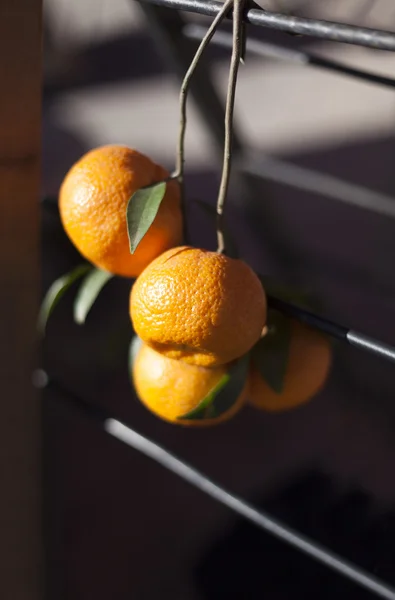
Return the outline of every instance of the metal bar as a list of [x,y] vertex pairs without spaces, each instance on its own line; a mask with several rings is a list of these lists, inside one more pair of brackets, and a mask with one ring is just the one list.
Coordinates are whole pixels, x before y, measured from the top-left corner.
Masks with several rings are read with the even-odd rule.
[[[387,31],[354,26],[353,25],[298,17],[271,12],[257,8],[249,8],[245,14],[245,21],[250,24],[290,33],[294,33],[326,40],[390,51],[395,52],[395,33]],[[211,0],[139,0],[143,3],[155,4],[160,6],[214,17],[220,10],[222,3]]]
[[263,511],[259,511],[241,498],[228,491],[157,444],[115,419],[108,419],[104,424],[104,429],[111,435],[131,447],[147,456],[209,496],[266,532],[302,552],[365,589],[369,590],[378,596],[390,600],[395,600],[395,590],[353,564],[282,523]]
[[[395,201],[393,197],[384,194],[343,180],[336,177],[297,165],[275,158],[268,157],[261,154],[248,151],[240,157],[236,157],[235,165],[241,172],[267,181],[271,181],[325,197],[388,217],[395,218]],[[57,197],[48,197],[41,200],[46,209],[58,214]]]
[[[247,38],[246,47],[247,52],[258,56],[265,57],[318,67],[322,69],[353,77],[365,81],[391,88],[395,88],[395,79],[389,77],[383,76],[364,70],[348,66],[335,60],[324,58],[308,52],[284,47],[276,44],[260,41],[262,40]],[[205,35],[207,28],[201,25],[191,23],[186,26],[183,31],[184,35],[189,39],[200,41]],[[210,43],[222,47],[232,49],[232,34],[225,31],[218,30]]]
[[395,199],[380,192],[367,189],[359,185],[344,181],[334,176],[322,173],[275,158],[270,158],[250,151],[241,158],[238,166],[244,173],[278,183],[316,194],[383,215],[395,219]]
[[395,363],[395,347],[376,340],[370,337],[343,326],[337,324],[294,305],[270,295],[268,299],[269,305],[307,324],[312,327],[340,340],[347,342],[350,345],[361,349]]
[[45,372],[40,370],[34,374],[34,381],[37,386],[43,389],[51,389],[63,398],[76,409],[82,411],[85,416],[93,420],[103,428],[105,432],[127,445],[144,454],[215,500],[249,521],[261,529],[302,552],[365,589],[369,590],[378,596],[390,600],[395,600],[395,590],[373,576],[346,560],[273,518],[264,511],[259,511],[241,498],[233,494],[217,484],[207,477],[157,444],[137,432],[120,421],[108,415],[104,410],[96,408],[65,388],[61,383],[49,378]]
[[370,337],[356,332],[350,329],[347,333],[347,340],[350,345],[366,350],[381,357],[391,360],[393,363],[395,360],[395,348],[377,341]]

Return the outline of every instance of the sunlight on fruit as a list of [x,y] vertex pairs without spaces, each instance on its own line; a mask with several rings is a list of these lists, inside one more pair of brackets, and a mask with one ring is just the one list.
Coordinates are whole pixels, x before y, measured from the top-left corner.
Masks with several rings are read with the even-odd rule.
[[182,218],[178,183],[174,181],[168,182],[165,196],[160,206],[155,219],[144,238],[133,255],[130,253],[127,226],[125,216],[129,199],[139,189],[168,178],[170,173],[136,150],[117,145],[109,145],[94,149],[83,156],[69,171],[64,180],[60,190],[59,205],[63,226],[70,239],[82,255],[96,266],[117,275],[129,277],[136,277],[155,258],[167,249],[180,243],[182,238]]
[[182,425],[193,426],[204,426],[218,424],[231,418],[243,407],[247,394],[247,380],[240,395],[229,409],[215,418],[206,418],[202,420],[180,420],[181,416],[185,415],[197,407],[199,403],[220,381],[227,372],[228,368],[224,366],[209,368],[188,364],[184,362],[165,357],[143,343],[137,353],[132,370],[132,376],[137,395],[144,405],[157,416],[164,420]]
[[154,261],[140,276],[132,287],[130,302],[130,311],[134,329],[141,339],[165,356],[201,366],[214,366],[229,363],[249,351],[259,338],[266,319],[266,296],[259,279],[246,263],[217,253],[190,247],[182,247],[169,250]]

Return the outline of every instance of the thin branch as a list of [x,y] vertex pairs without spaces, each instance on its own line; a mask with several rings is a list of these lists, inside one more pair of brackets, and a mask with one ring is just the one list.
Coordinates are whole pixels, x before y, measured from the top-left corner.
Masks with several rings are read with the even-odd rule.
[[202,55],[212,38],[218,26],[228,14],[233,4],[233,0],[227,0],[217,14],[201,42],[197,51],[185,76],[182,83],[179,97],[180,105],[180,121],[178,143],[176,159],[176,167],[174,175],[182,184],[183,179],[184,163],[184,152],[185,134],[187,121],[186,112],[187,97],[192,77]]
[[217,242],[218,244],[217,253],[225,253],[225,243],[223,229],[223,212],[228,190],[231,170],[233,127],[233,117],[238,70],[243,51],[243,10],[245,0],[234,0],[233,25],[233,45],[228,85],[225,116],[225,132],[224,153],[223,166],[220,186],[217,203]]

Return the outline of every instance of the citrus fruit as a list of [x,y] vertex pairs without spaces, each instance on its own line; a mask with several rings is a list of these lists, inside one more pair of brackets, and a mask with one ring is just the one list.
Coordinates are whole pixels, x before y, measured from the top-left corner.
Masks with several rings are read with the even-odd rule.
[[61,186],[59,198],[60,213],[64,229],[72,242],[84,257],[98,267],[118,275],[129,277],[135,277],[157,256],[167,249],[181,242],[182,236],[182,222],[179,186],[175,181],[168,182],[166,192],[154,221],[132,256],[130,252],[126,220],[126,210],[130,197],[139,189],[167,178],[169,173],[146,156],[135,150],[119,145],[107,145],[92,150],[86,154],[70,169]]
[[242,408],[247,394],[247,382],[235,403],[227,410],[216,417],[196,420],[183,419],[179,418],[194,409],[219,382],[228,369],[225,365],[214,368],[209,368],[193,365],[166,357],[143,343],[136,356],[133,367],[133,379],[136,392],[142,403],[152,412],[164,420],[174,423],[189,425],[212,425],[227,420]]
[[[326,337],[320,333],[295,320],[291,320],[291,334],[289,350],[289,355],[282,393],[277,393],[265,382],[256,366],[251,364],[249,379],[249,397],[248,402],[255,407],[268,411],[281,411],[296,407],[306,402],[319,392],[325,383],[330,369],[332,354],[330,343]],[[265,334],[270,335],[270,331]]]
[[142,340],[159,352],[170,358],[179,359],[191,364],[209,367],[228,363],[248,352],[259,338],[266,319],[266,297],[259,279],[246,263],[215,252],[184,246],[169,250],[156,259],[141,273],[131,290],[130,303],[130,314],[135,331]]

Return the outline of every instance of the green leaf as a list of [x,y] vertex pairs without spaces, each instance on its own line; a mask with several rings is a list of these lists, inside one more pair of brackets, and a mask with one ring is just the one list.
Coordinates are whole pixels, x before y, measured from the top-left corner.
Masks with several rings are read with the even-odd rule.
[[87,274],[80,287],[74,303],[74,319],[76,323],[80,324],[84,323],[89,312],[103,287],[113,276],[113,274],[97,268],[93,268],[91,272]]
[[166,191],[166,182],[161,182],[152,186],[140,189],[132,195],[128,203],[126,214],[128,234],[130,247],[130,252],[133,254],[144,236],[153,222],[155,218]]
[[77,267],[69,273],[64,275],[58,279],[54,281],[48,290],[42,302],[38,320],[38,328],[40,333],[44,334],[48,320],[56,306],[64,294],[73,283],[88,272],[93,267],[87,263]]
[[236,401],[243,389],[248,374],[249,360],[249,355],[245,355],[229,370],[206,396],[200,402],[195,409],[179,417],[180,420],[199,420],[218,417],[221,414],[229,410]]
[[136,359],[138,353],[142,345],[142,341],[136,334],[132,339],[129,346],[128,363],[129,370],[131,370],[133,366]]
[[185,420],[203,419],[207,417],[207,411],[212,405],[215,399],[218,395],[221,390],[223,390],[230,380],[230,375],[225,373],[217,384],[195,408],[179,418]]
[[[225,241],[225,251],[226,255],[230,257],[235,259],[239,258],[239,253],[236,245],[226,226],[224,224],[224,232],[223,230]],[[216,221],[216,208],[213,206],[195,197],[194,201],[210,216]]]
[[291,332],[290,320],[279,312],[271,309],[268,314],[268,319],[267,323],[268,331],[266,335],[259,340],[252,350],[252,361],[261,374],[262,377],[266,382],[275,392],[279,394],[283,391],[286,372],[289,356],[289,352]]

